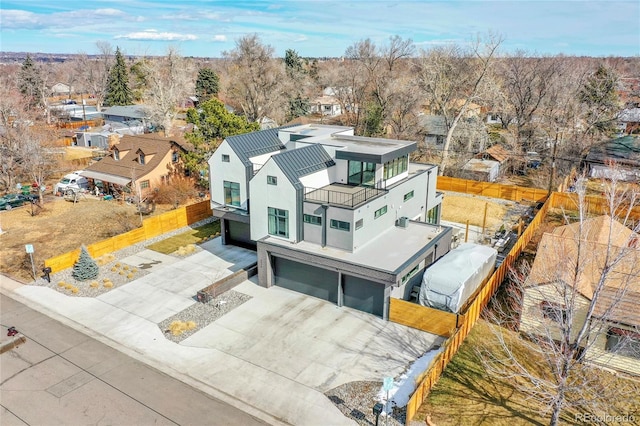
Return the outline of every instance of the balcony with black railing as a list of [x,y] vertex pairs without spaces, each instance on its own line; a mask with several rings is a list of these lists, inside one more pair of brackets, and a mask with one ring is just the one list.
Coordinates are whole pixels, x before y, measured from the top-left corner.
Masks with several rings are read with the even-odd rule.
[[381,195],[387,193],[387,189],[382,189],[371,187],[353,186],[338,184],[333,184],[320,188],[313,188],[305,187],[305,193],[304,200],[309,202],[355,208]]

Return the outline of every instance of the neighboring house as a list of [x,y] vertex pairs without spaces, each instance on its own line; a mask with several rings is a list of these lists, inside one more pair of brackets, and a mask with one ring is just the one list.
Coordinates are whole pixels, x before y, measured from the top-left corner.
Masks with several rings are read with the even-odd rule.
[[[620,138],[614,139],[592,148],[587,155],[585,162],[589,171],[589,176],[595,178],[615,178],[628,181],[635,181],[640,178],[640,136],[626,136]],[[613,163],[616,167],[612,168]]]
[[68,121],[91,121],[97,119],[102,118],[102,113],[98,111],[96,107],[92,106],[73,104],[66,104],[62,105],[54,105],[50,107],[51,114],[61,120]]
[[146,110],[144,105],[131,105],[127,106],[113,106],[103,109],[102,114],[106,125],[111,125],[114,127],[125,127],[131,130],[135,134],[140,134],[145,132],[151,125],[149,113]]
[[408,163],[409,154],[416,149],[416,142],[353,136],[353,129],[348,127],[307,124],[260,131],[226,138],[209,160],[210,172],[211,203],[214,215],[220,218],[223,244],[257,245],[259,284],[265,287],[277,285],[386,318],[390,296],[408,299],[412,285],[418,283],[425,268],[451,249],[451,228],[439,226],[442,195],[436,191],[437,165]]
[[57,83],[51,87],[51,91],[52,95],[64,95],[68,97],[75,91],[74,87],[63,83]]
[[478,158],[485,160],[489,160],[494,161],[499,163],[498,176],[503,174],[511,165],[511,155],[509,151],[501,145],[493,145],[485,150],[483,153],[478,154]]
[[103,130],[98,132],[94,131],[84,131],[76,132],[74,136],[75,141],[74,146],[95,148],[104,150],[108,150],[112,144],[109,142],[114,140],[119,140],[122,135],[118,133]]
[[424,135],[424,140],[427,145],[434,146],[442,150],[446,139],[447,129],[444,117],[436,115],[420,115],[418,120],[420,128],[422,127]]
[[[621,261],[616,263],[608,274],[594,308],[593,329],[601,332],[592,334],[583,348],[585,358],[591,362],[640,376],[640,251],[637,247],[637,236],[628,228],[616,221],[611,222],[609,216],[601,216],[583,221],[581,233],[579,223],[558,227],[551,233],[545,233],[540,241],[535,259],[525,283],[522,307],[520,331],[530,335],[540,335],[560,340],[559,326],[569,315],[562,295],[567,286],[577,286],[575,308],[571,313],[574,325],[584,322],[595,291],[602,276],[601,272],[609,248],[609,254],[614,257],[623,250],[625,254]],[[580,261],[576,260],[578,256],[577,243],[578,236],[582,239]],[[574,280],[575,264],[579,264],[579,272]]]
[[335,96],[328,95],[324,95],[314,99],[310,103],[310,113],[322,114],[324,116],[331,116],[329,117],[337,116],[342,114],[342,109],[340,103]]
[[182,138],[172,137],[168,138],[156,133],[132,136],[128,135],[123,136],[118,142],[114,137],[109,141],[114,143],[107,156],[83,170],[80,174],[90,179],[91,187],[97,186],[107,193],[116,193],[127,187],[144,196],[148,192],[158,187],[169,178],[172,173],[182,170],[181,152],[186,151],[189,147]]
[[638,133],[640,130],[640,107],[633,108],[627,108],[621,112],[618,118],[618,128],[620,133],[623,134],[629,135],[633,133]]

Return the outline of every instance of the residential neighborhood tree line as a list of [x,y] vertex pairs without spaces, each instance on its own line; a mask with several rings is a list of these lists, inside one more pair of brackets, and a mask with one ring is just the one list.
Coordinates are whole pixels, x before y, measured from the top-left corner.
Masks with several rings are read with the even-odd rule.
[[[48,88],[58,81],[73,87],[72,96],[90,97],[99,110],[106,106],[145,103],[152,118],[167,135],[173,132],[173,124],[185,99],[195,94],[200,100],[200,112],[187,114],[188,123],[201,125],[207,115],[233,111],[232,116],[218,117],[216,126],[231,125],[228,129],[193,131],[189,138],[197,147],[195,156],[188,161],[194,172],[204,167],[202,162],[223,136],[252,130],[269,121],[281,125],[309,114],[315,100],[326,88],[341,106],[342,116],[329,118],[332,123],[354,127],[357,135],[424,141],[426,135],[434,132],[425,117],[438,116],[442,121],[442,146],[420,145],[420,159],[440,162],[440,173],[454,175],[464,161],[492,144],[501,143],[519,160],[528,151],[545,151],[561,135],[556,154],[560,171],[568,169],[594,145],[611,136],[619,113],[626,102],[640,102],[640,93],[631,92],[627,100],[619,97],[627,77],[638,78],[639,58],[585,58],[558,56],[540,56],[528,51],[500,52],[502,38],[494,33],[480,36],[466,44],[435,45],[427,49],[417,48],[410,39],[394,36],[379,45],[367,38],[346,47],[343,58],[328,60],[303,58],[293,49],[286,50],[281,57],[254,33],[236,40],[235,49],[224,53],[221,59],[209,60],[183,57],[173,46],[162,57],[130,57],[103,40],[96,44],[98,56],[82,54],[62,63],[36,63],[28,56],[16,73],[3,73],[2,81],[3,99],[17,101],[8,108],[5,122],[19,117],[50,122]],[[203,105],[212,97],[223,103],[224,109]],[[489,112],[498,124],[487,126],[484,119]],[[8,142],[2,144],[5,157],[8,153]],[[246,121],[240,127],[237,116]]]

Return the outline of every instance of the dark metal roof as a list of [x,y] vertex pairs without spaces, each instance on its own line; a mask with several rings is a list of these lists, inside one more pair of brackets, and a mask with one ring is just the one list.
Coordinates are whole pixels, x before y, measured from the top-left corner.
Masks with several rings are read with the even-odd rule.
[[294,186],[301,186],[299,179],[301,177],[335,165],[334,161],[320,144],[315,144],[304,147],[285,151],[281,153],[273,155],[272,158]]
[[249,158],[260,155],[278,151],[286,148],[278,136],[278,130],[284,127],[264,130],[238,135],[230,136],[225,139],[226,141],[246,167],[251,165]]
[[640,138],[632,136],[627,136],[615,139],[594,147],[588,154],[585,161],[591,163],[605,164],[611,160],[621,164],[636,166],[640,166]]

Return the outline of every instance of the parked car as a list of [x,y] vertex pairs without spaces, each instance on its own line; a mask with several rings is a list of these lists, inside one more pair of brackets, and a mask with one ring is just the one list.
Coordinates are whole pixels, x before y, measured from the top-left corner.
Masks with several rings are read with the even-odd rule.
[[12,208],[21,206],[27,203],[31,203],[37,196],[18,194],[8,194],[0,198],[0,210],[11,210]]

